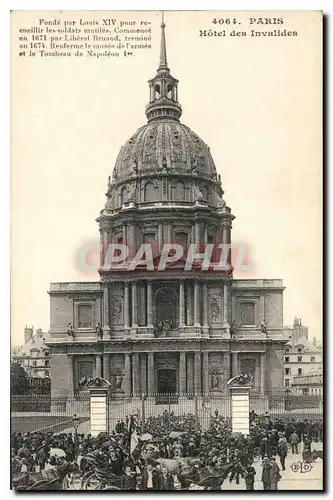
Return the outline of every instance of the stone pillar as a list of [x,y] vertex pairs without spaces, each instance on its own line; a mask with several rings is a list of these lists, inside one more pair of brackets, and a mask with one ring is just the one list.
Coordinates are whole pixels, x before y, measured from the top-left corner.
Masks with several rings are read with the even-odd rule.
[[130,357],[129,353],[125,353],[124,356],[125,357],[124,364],[124,374],[123,385],[124,383],[123,389],[125,393],[126,396],[129,396],[131,392],[131,366]]
[[186,393],[186,353],[184,352],[180,352],[179,363],[179,394],[181,394],[181,395]]
[[202,357],[202,362],[203,382],[203,393],[206,394],[208,393],[210,389],[209,384],[209,353],[207,352],[203,352]]
[[195,394],[197,395],[201,394],[201,353],[199,352],[195,352],[194,361],[194,366],[195,386]]
[[232,377],[239,375],[238,370],[239,372],[238,361],[238,352],[232,352]]
[[96,373],[96,377],[102,377],[102,356],[99,354],[97,354],[95,358]]
[[134,353],[132,357],[132,371],[133,391],[133,395],[135,396],[139,396],[140,394],[140,372],[139,355],[138,353]]
[[137,284],[138,283],[134,282],[132,284],[132,328],[138,328],[138,309],[137,290]]
[[249,435],[249,429],[250,425],[249,420],[249,394],[250,386],[238,386],[237,382],[232,379],[227,382],[231,392],[231,410],[232,432],[239,432],[246,435]]
[[153,323],[152,312],[153,314],[152,307],[153,307],[152,300],[152,283],[151,281],[147,281],[147,325],[149,328],[153,328]]
[[140,356],[141,378],[141,392],[144,394],[148,393],[147,392],[147,358],[146,353],[142,353]]
[[209,305],[208,304],[208,287],[207,282],[203,282],[202,287],[203,310],[203,330],[208,336],[209,330],[208,309]]
[[105,240],[104,242],[105,235],[104,237],[105,233],[104,227],[99,229],[100,235],[100,266],[103,267],[104,265],[106,252],[105,245]]
[[103,333],[108,333],[110,332],[109,321],[109,292],[108,283],[104,283],[103,286]]
[[264,395],[265,389],[265,381],[266,363],[266,352],[262,353],[261,352],[260,361],[260,391],[261,395]]
[[134,224],[130,224],[129,226],[128,233],[128,238],[129,254],[130,256],[134,256],[136,253],[136,241],[135,228]]
[[261,295],[259,301],[259,316],[257,324],[261,325],[261,322],[265,320],[265,299],[264,295]]
[[228,330],[229,334],[230,332],[229,315],[229,289],[227,283],[224,283],[223,290],[223,328]]
[[148,368],[147,372],[148,376],[147,379],[148,391],[148,395],[152,395],[154,394],[155,384],[155,378],[154,359],[154,353],[149,352],[147,357],[148,359]]
[[200,296],[199,298],[200,290],[200,286],[198,281],[196,280],[194,284],[194,326],[197,327],[201,327],[200,310]]
[[129,322],[129,285],[130,284],[126,283],[124,285],[124,325],[125,329],[128,329],[130,325]]
[[102,432],[108,432],[108,421],[107,414],[108,416],[107,405],[107,395],[108,389],[110,384],[106,381],[104,381],[102,386],[98,385],[94,386],[90,386],[89,390],[90,394],[90,433],[92,437],[96,437]]
[[227,252],[227,259],[224,258],[224,262],[225,260],[229,265],[230,267],[231,263],[231,235],[230,222],[226,221],[222,223],[222,244],[226,246],[223,252]]
[[193,354],[188,354],[187,357],[187,392],[190,396],[194,394],[194,363]]
[[68,355],[68,392],[71,396],[74,392],[74,364],[73,355]]
[[182,280],[180,280],[179,285],[180,286],[179,291],[179,327],[183,327],[185,324],[185,300],[184,285],[184,281]]
[[109,358],[109,354],[104,354],[103,357],[103,379],[109,381],[110,377],[109,368],[110,370]]
[[192,287],[193,287],[191,282],[187,282],[186,287],[186,304],[187,314],[186,323],[189,327],[193,325],[193,298]]

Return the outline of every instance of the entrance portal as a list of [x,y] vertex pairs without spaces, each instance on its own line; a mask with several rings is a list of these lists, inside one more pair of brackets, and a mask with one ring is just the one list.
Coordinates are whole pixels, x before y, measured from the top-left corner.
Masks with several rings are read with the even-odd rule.
[[176,370],[172,369],[161,369],[159,370],[158,371],[158,393],[161,394],[175,394],[177,390],[176,375]]

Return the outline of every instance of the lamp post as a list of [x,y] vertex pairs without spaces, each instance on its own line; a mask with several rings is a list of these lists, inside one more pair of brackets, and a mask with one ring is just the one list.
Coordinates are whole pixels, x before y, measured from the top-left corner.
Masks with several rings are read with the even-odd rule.
[[78,428],[80,420],[80,418],[75,414],[73,414],[72,420],[74,431],[74,452],[75,460],[77,457],[77,440]]

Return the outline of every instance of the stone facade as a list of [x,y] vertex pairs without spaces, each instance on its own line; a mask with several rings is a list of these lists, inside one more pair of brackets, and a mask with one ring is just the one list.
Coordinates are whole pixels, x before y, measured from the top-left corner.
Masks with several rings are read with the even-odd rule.
[[[156,76],[149,83],[149,102],[146,108],[147,124],[139,129],[120,150],[113,173],[108,182],[106,203],[98,218],[100,237],[100,281],[87,283],[53,283],[50,288],[51,320],[52,391],[53,395],[82,391],[93,377],[102,377],[110,382],[112,393],[119,398],[135,393],[222,393],[227,390],[226,382],[244,369],[253,376],[253,391],[260,392],[282,388],[283,382],[283,329],[282,306],[283,285],[281,280],[234,280],[231,253],[227,254],[224,269],[217,271],[210,266],[205,269],[196,261],[190,270],[186,270],[185,258],[169,264],[163,271],[157,270],[163,244],[177,243],[187,251],[190,245],[194,245],[198,253],[202,253],[208,244],[215,244],[211,262],[219,262],[222,252],[218,245],[230,246],[233,216],[223,197],[224,191],[208,146],[192,131],[179,121],[182,111],[178,99],[178,81],[171,76],[166,59],[164,25],[162,25],[161,56]],[[152,268],[131,268],[131,259],[143,243],[152,245]],[[110,265],[108,252],[111,244],[126,244],[129,252],[117,269]]]

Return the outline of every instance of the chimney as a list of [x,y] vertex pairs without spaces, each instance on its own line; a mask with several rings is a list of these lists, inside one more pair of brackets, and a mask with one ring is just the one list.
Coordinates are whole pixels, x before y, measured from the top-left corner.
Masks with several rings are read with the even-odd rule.
[[33,327],[31,327],[25,326],[24,331],[24,341],[26,345],[32,338],[33,336]]

